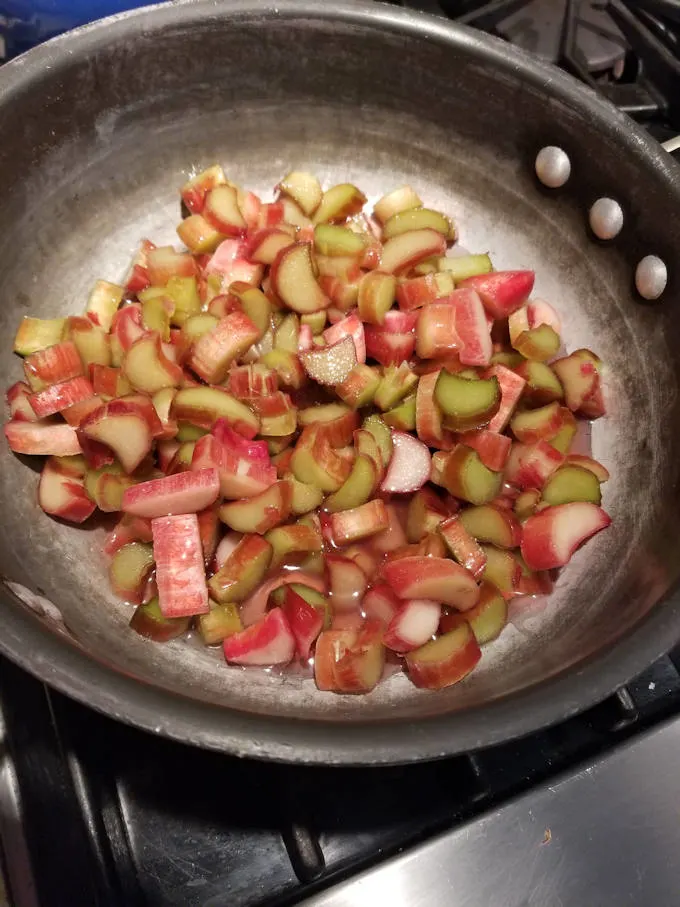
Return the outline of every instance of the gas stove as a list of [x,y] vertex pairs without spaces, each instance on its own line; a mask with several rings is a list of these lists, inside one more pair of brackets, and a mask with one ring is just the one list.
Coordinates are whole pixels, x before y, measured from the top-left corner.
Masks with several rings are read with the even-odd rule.
[[[50,690],[8,662],[0,659],[0,843],[9,904],[19,907],[278,907],[302,903],[312,907],[371,907],[383,898],[396,907],[435,903],[453,907],[610,907],[678,904],[677,778],[676,755],[680,737],[680,647],[599,705],[559,725],[514,742],[430,764],[380,769],[330,769],[262,764],[204,752],[123,726]],[[592,0],[401,0],[397,5],[424,10],[491,32],[561,66],[609,98],[663,141],[680,132],[680,5],[676,0],[598,1]],[[18,1],[0,6],[5,55],[9,57],[71,24],[54,3],[48,16]]]

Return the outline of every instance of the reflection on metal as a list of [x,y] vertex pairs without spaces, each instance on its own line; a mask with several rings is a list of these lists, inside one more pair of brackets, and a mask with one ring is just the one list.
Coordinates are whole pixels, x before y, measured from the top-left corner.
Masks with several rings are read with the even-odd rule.
[[536,174],[541,182],[549,188],[558,188],[563,186],[569,178],[571,171],[570,159],[564,150],[555,146],[546,146],[540,150],[536,158],[535,165]]
[[611,198],[601,197],[590,207],[589,218],[590,226],[595,236],[602,240],[609,240],[615,238],[620,232],[623,226],[623,210],[618,202]]
[[666,288],[668,276],[666,266],[663,260],[654,255],[647,255],[639,262],[635,274],[635,282],[638,292],[644,299],[651,300],[658,299]]

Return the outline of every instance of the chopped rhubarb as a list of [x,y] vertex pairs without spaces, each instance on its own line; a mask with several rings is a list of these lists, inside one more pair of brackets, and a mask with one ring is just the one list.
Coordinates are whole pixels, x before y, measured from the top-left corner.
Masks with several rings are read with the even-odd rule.
[[330,515],[330,524],[332,537],[336,545],[344,545],[379,533],[388,527],[388,515],[384,503],[380,500],[374,500],[360,506]]
[[604,510],[592,503],[574,502],[549,507],[532,516],[524,523],[521,548],[522,555],[528,567],[533,570],[546,570],[565,565],[580,546],[595,534],[609,526],[612,521]]
[[387,627],[384,637],[384,645],[398,653],[405,653],[421,646],[433,639],[439,626],[441,615],[441,605],[435,601],[414,599],[405,602],[394,616]]
[[70,341],[66,341],[33,353],[24,360],[24,370],[28,383],[35,392],[54,384],[65,381],[83,374],[83,366],[75,344]]
[[407,493],[416,491],[421,488],[430,477],[431,461],[428,449],[423,443],[406,432],[392,431],[392,437],[393,451],[386,474],[381,486],[382,492],[401,493]]
[[385,565],[383,572],[385,579],[401,599],[425,598],[458,608],[463,611],[473,607],[477,602],[479,591],[471,571],[445,558],[414,556],[395,560]]
[[409,677],[416,686],[428,689],[438,690],[459,682],[473,670],[481,657],[481,651],[470,625],[467,622],[407,654],[406,661]]
[[69,425],[61,424],[42,424],[12,420],[4,425],[5,435],[10,449],[16,453],[30,455],[38,455],[71,456],[82,452],[76,429]]
[[309,658],[311,648],[324,626],[324,615],[322,611],[308,602],[290,586],[286,590],[282,609],[295,640],[296,650],[298,657],[304,660]]
[[246,629],[225,639],[223,647],[226,660],[234,664],[254,666],[285,665],[291,661],[295,653],[296,641],[284,612],[281,608],[274,608],[259,621]]
[[39,484],[38,495],[39,504],[45,513],[76,523],[81,523],[89,517],[95,510],[95,505],[89,498],[85,490],[82,476],[73,475],[61,465],[58,458],[52,456],[43,467]]
[[29,398],[30,405],[37,417],[42,418],[61,412],[73,405],[91,398],[95,394],[92,385],[86,378],[79,376],[57,384],[54,384],[43,390],[33,394]]
[[152,520],[153,545],[160,609],[165,618],[184,617],[206,613],[210,610],[198,520],[195,513],[159,517]]
[[506,318],[525,303],[533,288],[535,275],[533,271],[499,271],[467,278],[457,285],[470,288],[478,293],[487,312],[495,319],[501,319]]
[[599,506],[609,471],[586,453],[578,421],[604,416],[604,364],[585,347],[563,356],[560,314],[545,300],[532,298],[533,270],[496,271],[488,253],[468,253],[454,244],[459,234],[448,214],[426,206],[409,185],[380,197],[371,216],[362,190],[348,182],[325,188],[312,172],[290,171],[268,201],[230,181],[218,163],[189,177],[181,189],[182,218],[176,229],[184,250],[141,240],[123,284],[97,279],[80,313],[54,319],[24,318],[13,341],[26,375],[6,392],[10,421],[3,427],[10,450],[46,457],[37,490],[40,507],[55,518],[80,524],[96,511],[120,514],[105,544],[113,592],[136,606],[129,630],[161,644],[194,629],[205,645],[221,644],[228,664],[312,668],[318,690],[363,695],[401,667],[416,686],[438,691],[464,678],[480,660],[480,646],[497,638],[508,620],[508,601],[548,593],[573,552],[611,520]]
[[141,517],[152,518],[166,515],[198,513],[206,508],[216,500],[220,489],[219,475],[217,469],[206,469],[193,472],[184,472],[138,484],[127,489],[124,494],[121,509],[125,512]]

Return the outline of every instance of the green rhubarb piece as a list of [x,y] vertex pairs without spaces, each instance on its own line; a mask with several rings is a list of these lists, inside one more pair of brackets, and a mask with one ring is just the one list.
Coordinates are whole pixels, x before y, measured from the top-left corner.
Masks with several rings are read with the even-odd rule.
[[580,466],[572,465],[566,465],[557,469],[550,477],[543,488],[542,497],[544,502],[551,505],[556,505],[574,502],[589,502],[599,506],[601,502],[601,490],[599,481],[593,472]]
[[438,258],[438,270],[449,272],[456,283],[461,281],[467,278],[491,272],[493,268],[491,260],[487,253]]
[[499,408],[501,399],[499,380],[494,376],[488,379],[474,379],[463,377],[459,374],[453,374],[443,369],[440,373],[435,386],[435,400],[445,415],[446,426],[455,431],[466,431],[481,427],[487,424]]
[[387,467],[391,459],[393,446],[391,431],[378,414],[374,414],[367,417],[363,423],[362,428],[370,432],[376,440],[382,456],[384,466]]
[[381,379],[374,396],[374,404],[384,411],[393,408],[401,400],[413,391],[418,382],[418,377],[414,374],[406,363],[402,363],[398,366],[389,366],[385,368]]
[[383,417],[386,424],[391,428],[402,431],[415,431],[416,427],[416,395],[414,394],[405,399],[401,404],[385,413]]

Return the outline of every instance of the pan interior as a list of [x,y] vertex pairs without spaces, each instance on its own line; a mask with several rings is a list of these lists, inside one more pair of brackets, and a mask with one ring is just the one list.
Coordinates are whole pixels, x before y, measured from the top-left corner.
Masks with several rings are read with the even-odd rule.
[[[105,42],[91,41],[72,57],[55,57],[52,68],[16,87],[0,108],[4,138],[0,165],[6,197],[0,212],[1,376],[4,387],[21,376],[20,362],[11,354],[12,336],[23,314],[50,317],[81,312],[94,279],[121,280],[141,238],[171,244],[179,215],[178,188],[190,174],[215,161],[223,164],[229,178],[270,200],[277,180],[289,169],[311,169],[327,186],[350,180],[373,200],[401,183],[413,184],[427,205],[453,215],[463,248],[490,252],[496,268],[535,268],[536,292],[559,308],[567,348],[592,347],[606,361],[609,416],[592,427],[592,453],[612,471],[603,501],[615,524],[575,556],[548,601],[513,608],[513,622],[486,652],[477,672],[461,685],[438,694],[419,693],[403,676],[392,677],[368,697],[320,695],[308,678],[226,668],[219,653],[191,639],[160,645],[144,641],[127,628],[132,609],[107,592],[103,523],[83,531],[45,518],[36,504],[37,473],[1,446],[0,570],[27,607],[46,612],[45,623],[59,633],[55,613],[92,657],[144,682],[184,696],[251,712],[311,719],[373,721],[464,710],[540,683],[605,648],[640,622],[673,581],[678,570],[669,542],[678,525],[673,496],[678,461],[676,355],[668,339],[677,328],[678,292],[672,280],[662,304],[642,307],[632,291],[633,264],[645,249],[677,257],[680,246],[663,184],[593,120],[498,58],[488,63],[475,41],[465,38],[451,44],[414,32],[408,39],[389,29],[319,17],[236,15],[198,4],[190,28],[179,14],[147,19],[143,28],[112,26]],[[627,218],[623,238],[608,245],[595,245],[586,228],[588,203],[608,191],[622,202]],[[566,189],[551,193],[540,189],[533,174],[532,159],[541,146],[555,143],[569,149],[574,174]]]

